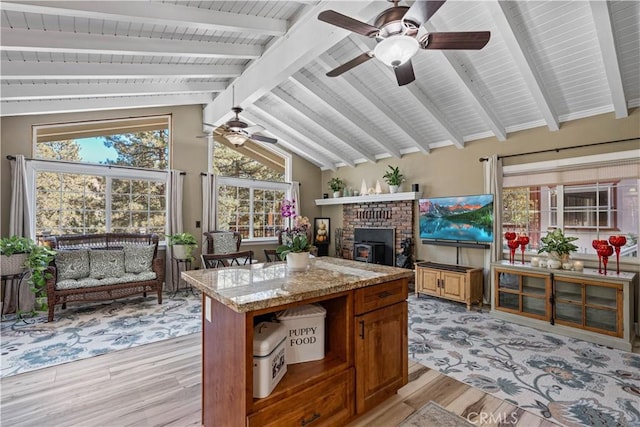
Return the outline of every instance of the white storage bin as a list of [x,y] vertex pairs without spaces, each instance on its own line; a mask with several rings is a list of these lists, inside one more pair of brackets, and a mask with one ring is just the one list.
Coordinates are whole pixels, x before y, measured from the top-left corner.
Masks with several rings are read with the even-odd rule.
[[285,374],[287,370],[286,358],[286,354],[284,345],[287,332],[284,326],[278,323],[272,322],[261,322],[254,327],[253,350],[253,397],[258,398],[267,397],[272,391]]
[[285,327],[287,336],[285,341],[286,359],[288,364],[317,360],[324,358],[325,330],[325,324],[326,310],[322,306],[315,304],[309,304],[295,307],[284,310],[278,313],[276,317]]

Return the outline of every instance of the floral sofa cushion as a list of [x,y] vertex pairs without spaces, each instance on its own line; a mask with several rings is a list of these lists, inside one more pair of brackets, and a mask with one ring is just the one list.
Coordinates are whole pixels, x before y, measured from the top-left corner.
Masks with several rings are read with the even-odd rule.
[[118,278],[124,276],[125,272],[124,251],[122,250],[90,250],[90,278],[96,279],[113,278]]
[[82,250],[62,250],[58,251],[55,257],[55,261],[59,280],[77,279],[89,277],[90,271],[90,264],[89,251],[84,249]]
[[57,290],[73,289],[97,287],[122,283],[129,283],[139,281],[147,281],[156,279],[156,272],[143,272],[138,274],[132,273],[126,273],[120,277],[109,277],[101,279],[97,279],[89,277],[78,279],[69,279],[56,282],[55,286]]
[[155,245],[142,245],[128,244],[123,246],[124,254],[124,267],[126,273],[133,273],[152,272],[152,264],[156,247]]

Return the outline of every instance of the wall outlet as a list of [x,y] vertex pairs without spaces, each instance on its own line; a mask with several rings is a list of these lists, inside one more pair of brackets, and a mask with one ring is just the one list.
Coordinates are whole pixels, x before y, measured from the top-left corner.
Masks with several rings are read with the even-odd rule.
[[196,225],[195,226],[196,228],[200,228],[201,227],[201,223],[200,221],[196,221]]

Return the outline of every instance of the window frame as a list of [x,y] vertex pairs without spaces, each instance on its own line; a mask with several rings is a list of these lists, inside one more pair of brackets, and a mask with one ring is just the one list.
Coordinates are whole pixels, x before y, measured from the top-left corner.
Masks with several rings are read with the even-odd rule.
[[[35,213],[36,205],[36,174],[42,172],[57,173],[61,173],[104,176],[107,180],[105,188],[105,227],[107,232],[110,232],[111,224],[111,179],[132,179],[157,181],[167,185],[167,180],[168,172],[164,171],[156,171],[145,169],[138,169],[126,167],[109,166],[50,160],[29,160],[26,165],[26,174],[29,206],[33,207],[34,215],[31,215],[31,238],[36,240],[36,217]],[[169,204],[165,202],[165,207]]]
[[[611,234],[618,234],[621,218],[619,214],[622,208],[619,204],[622,190],[618,186],[620,180],[637,180],[640,184],[640,174],[637,169],[640,165],[640,149],[631,150],[563,159],[503,166],[503,182],[501,198],[504,197],[504,190],[525,187],[531,189],[538,188],[540,201],[543,201],[538,212],[541,220],[540,229],[532,230],[528,222],[525,226],[527,234],[534,235],[539,234],[543,235],[549,230],[541,227],[545,222],[542,215],[547,215],[548,221],[547,226],[551,228],[560,228],[579,233],[593,233],[599,236],[607,237]],[[564,204],[565,190],[582,186],[591,188],[597,193],[603,187],[607,187],[608,206],[606,208],[608,222],[606,226],[597,225],[586,227],[565,224],[565,218],[566,210]],[[538,181],[526,184],[527,175],[533,174],[558,173],[562,171],[593,169],[598,171],[602,168],[609,169],[622,165],[631,165],[632,169],[626,169],[617,177],[612,174],[594,175],[591,181],[586,180],[542,183]],[[597,255],[588,249],[587,252],[577,252],[571,255],[577,259],[597,259]],[[551,208],[551,195],[543,195],[543,187],[557,191],[557,207]],[[619,258],[621,263],[637,263],[640,255],[636,250],[637,256],[623,257]],[[604,207],[597,199],[596,206],[591,208],[597,213],[603,211]],[[509,252],[503,240],[503,253]],[[551,222],[554,212],[557,218],[555,224]],[[640,220],[636,219],[632,223],[638,221],[637,225],[640,230]],[[502,222],[503,231],[508,224]],[[548,206],[543,206],[545,201]]]
[[[222,186],[230,186],[246,188],[249,190],[249,235],[253,236],[254,232],[254,190],[282,191],[286,194],[289,194],[292,183],[286,182],[262,181],[243,178],[230,177],[222,176],[218,176],[216,180],[216,194],[219,194],[219,188]],[[242,240],[243,244],[255,244],[272,243],[278,241],[277,237],[249,237]],[[216,214],[216,225],[218,222],[218,217]]]

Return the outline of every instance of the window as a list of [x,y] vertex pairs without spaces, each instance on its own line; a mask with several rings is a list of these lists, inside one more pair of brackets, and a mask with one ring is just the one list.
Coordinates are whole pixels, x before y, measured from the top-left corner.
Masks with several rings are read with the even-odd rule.
[[621,249],[621,257],[638,258],[639,205],[638,192],[640,185],[640,151],[633,151],[599,156],[589,156],[561,161],[535,163],[523,165],[508,166],[504,168],[503,196],[503,232],[510,231],[525,232],[530,238],[529,250],[536,252],[541,238],[554,228],[562,228],[567,235],[578,237],[578,253],[583,256],[596,256],[591,244],[592,240],[605,239],[614,234],[624,235],[628,243]]
[[277,238],[276,232],[284,228],[284,223],[280,211],[281,202],[287,197],[290,185],[287,181],[290,175],[290,155],[273,148],[268,150],[248,140],[242,147],[234,147],[216,141],[214,147],[214,172],[218,175],[217,184],[217,229],[222,230],[230,230],[237,231],[242,235],[243,241],[271,241]]
[[34,127],[34,156],[38,159],[28,163],[30,186],[33,190],[35,231],[37,236],[45,235],[82,234],[105,232],[135,232],[164,234],[166,219],[166,172],[168,166],[170,115],[135,119],[115,120]]
[[283,229],[283,219],[280,213],[280,206],[286,195],[289,185],[284,183],[264,182],[220,177],[218,187],[218,229],[239,231],[244,240],[265,240],[277,238],[276,231]]

